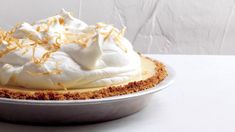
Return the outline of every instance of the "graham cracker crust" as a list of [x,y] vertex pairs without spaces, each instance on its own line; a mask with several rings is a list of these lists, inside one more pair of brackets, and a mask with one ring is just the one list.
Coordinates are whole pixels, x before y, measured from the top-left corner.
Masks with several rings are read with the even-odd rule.
[[98,90],[87,92],[70,92],[68,89],[68,92],[59,92],[55,90],[39,90],[32,92],[22,91],[17,91],[6,86],[0,86],[0,97],[7,98],[16,99],[37,100],[79,100],[92,99],[96,99],[114,96],[129,94],[151,88],[155,86],[161,82],[167,75],[167,71],[165,67],[165,65],[160,62],[147,57],[144,57],[154,62],[155,66],[155,74],[151,77],[144,80],[137,81],[131,82],[125,85],[121,86],[112,86]]

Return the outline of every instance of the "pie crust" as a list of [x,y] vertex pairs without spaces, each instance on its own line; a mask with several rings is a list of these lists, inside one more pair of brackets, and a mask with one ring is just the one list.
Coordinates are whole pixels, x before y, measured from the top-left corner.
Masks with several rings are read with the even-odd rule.
[[154,60],[150,58],[141,56],[141,61],[147,64],[142,64],[142,74],[146,77],[141,78],[143,79],[126,82],[122,84],[118,85],[104,87],[98,88],[82,89],[56,90],[38,90],[19,87],[7,86],[0,86],[0,97],[7,98],[16,99],[37,100],[77,100],[92,99],[96,99],[114,96],[124,95],[125,94],[129,94],[147,89],[153,87],[162,81],[167,75],[167,71],[165,65],[158,61]]

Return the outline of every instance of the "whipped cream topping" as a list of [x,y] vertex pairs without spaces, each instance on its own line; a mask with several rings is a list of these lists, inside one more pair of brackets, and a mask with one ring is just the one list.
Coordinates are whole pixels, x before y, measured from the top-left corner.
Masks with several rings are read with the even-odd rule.
[[110,25],[102,23],[98,23],[94,25],[88,25],[80,20],[75,18],[68,12],[62,10],[60,14],[43,20],[38,21],[32,24],[26,23],[26,22],[18,25],[9,32],[1,31],[0,34],[0,81],[1,85],[8,85],[21,86],[26,88],[47,89],[57,89],[82,88],[107,86],[121,83],[127,81],[136,76],[140,76],[141,70],[141,64],[139,55],[134,51],[130,42],[124,37],[123,37],[125,29],[119,30]]

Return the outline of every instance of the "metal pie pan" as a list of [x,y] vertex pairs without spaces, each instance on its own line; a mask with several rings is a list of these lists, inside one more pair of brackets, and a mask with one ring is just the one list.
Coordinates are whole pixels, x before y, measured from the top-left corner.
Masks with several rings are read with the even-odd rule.
[[41,100],[22,100],[16,99],[0,98],[0,120],[5,121],[17,123],[43,125],[48,125],[69,124],[74,123],[79,124],[100,122],[112,120],[127,116],[139,111],[147,105],[151,97],[154,93],[158,92],[167,87],[174,81],[175,73],[171,67],[167,66],[168,76],[161,82],[155,87],[149,89],[134,93],[125,95],[109,97],[100,99],[76,100],[62,100],[64,101],[52,100],[45,101]]

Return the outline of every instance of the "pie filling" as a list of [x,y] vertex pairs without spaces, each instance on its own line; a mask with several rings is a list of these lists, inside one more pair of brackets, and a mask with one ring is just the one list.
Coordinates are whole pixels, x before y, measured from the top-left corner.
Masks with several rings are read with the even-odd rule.
[[20,99],[41,100],[72,100],[95,99],[108,97],[121,95],[128,94],[144,90],[155,86],[163,80],[167,75],[167,71],[164,65],[158,61],[152,60],[149,58],[144,57],[140,60],[142,61],[142,66],[143,70],[142,75],[142,79],[133,79],[132,81],[128,82],[123,82],[123,83],[119,85],[115,85],[104,87],[87,88],[83,89],[79,89],[59,90],[43,90],[27,89],[19,87],[4,86],[0,87],[0,97],[16,99]]

